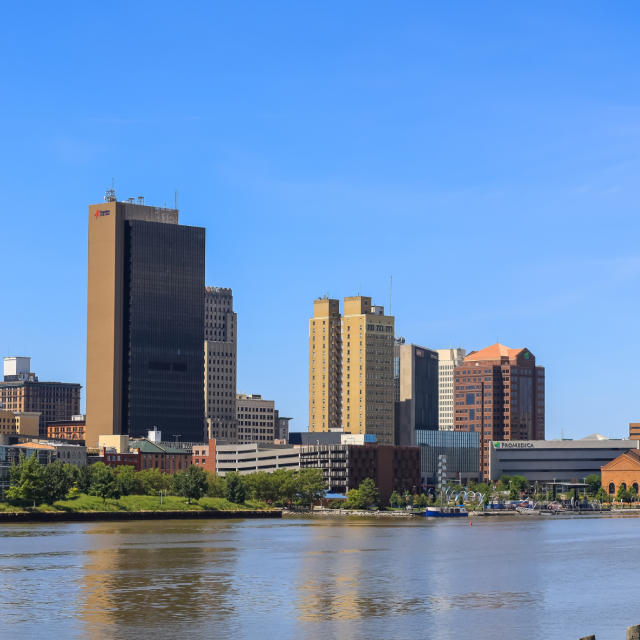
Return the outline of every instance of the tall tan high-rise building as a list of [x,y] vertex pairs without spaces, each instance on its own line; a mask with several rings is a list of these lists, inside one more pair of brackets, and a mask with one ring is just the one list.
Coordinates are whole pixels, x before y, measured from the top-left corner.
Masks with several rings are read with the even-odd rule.
[[344,315],[341,319],[338,300],[324,298],[314,301],[314,317],[310,320],[309,349],[309,430],[318,432],[337,429],[356,434],[374,434],[379,444],[394,444],[394,317],[384,315],[384,307],[371,305],[371,297],[355,296],[344,299]]
[[86,446],[96,446],[100,435],[118,435],[143,436],[155,427],[170,438],[180,436],[183,442],[202,442],[204,433],[203,351],[205,248],[205,229],[178,224],[178,211],[143,205],[143,199],[116,202],[115,191],[109,190],[104,203],[91,205],[88,212],[88,272]]
[[314,316],[309,321],[309,431],[327,432],[331,429],[339,430],[342,426],[342,399],[341,395],[342,379],[342,346],[339,301],[325,296],[314,301]]

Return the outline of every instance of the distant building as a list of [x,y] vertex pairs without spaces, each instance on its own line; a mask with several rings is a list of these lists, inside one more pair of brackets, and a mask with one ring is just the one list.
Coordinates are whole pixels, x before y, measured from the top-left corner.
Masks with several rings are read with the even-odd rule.
[[293,446],[307,446],[345,444],[376,444],[376,436],[373,434],[355,434],[339,432],[320,433],[308,432],[290,432],[289,437],[289,444]]
[[274,412],[274,440],[283,440],[288,443],[290,429],[289,424],[293,418],[287,417],[281,417],[277,408]]
[[545,440],[545,368],[536,364],[535,356],[527,349],[510,349],[498,343],[478,352],[473,351],[465,357],[463,365],[454,368],[455,382],[455,412],[454,429],[460,431],[476,432],[480,434],[481,462],[480,470],[482,478],[487,479],[489,475],[489,457],[492,440]]
[[423,430],[437,431],[439,425],[438,412],[438,353],[425,347],[405,343],[402,337],[395,341],[394,387],[395,391],[394,424],[395,444],[402,446],[417,446],[417,432]]
[[52,446],[33,442],[19,445],[6,445],[0,444],[0,499],[4,500],[6,491],[10,486],[10,469],[13,464],[18,464],[20,458],[20,454],[24,453],[27,459],[35,455],[41,465],[46,465],[58,459],[56,448]]
[[205,414],[207,425],[207,437],[226,438],[229,443],[237,441],[236,396],[237,374],[237,339],[238,335],[237,316],[233,309],[233,292],[230,288],[205,287],[205,318],[204,325],[205,375],[204,391],[205,397]]
[[640,440],[609,440],[595,434],[579,440],[523,441],[492,441],[489,458],[489,476],[492,481],[498,480],[503,474],[523,476],[532,482],[583,482],[587,475],[600,474],[603,466],[630,450],[640,450]]
[[0,404],[0,435],[7,436],[22,436],[39,437],[39,430],[40,412],[26,412],[3,410]]
[[476,482],[481,480],[480,467],[480,434],[473,432],[459,432],[446,430],[428,431],[424,430],[418,432],[418,443],[421,453],[421,474],[423,485],[437,485],[439,456],[446,455],[446,469],[444,479],[449,482],[467,485],[470,480]]
[[615,496],[620,488],[626,491],[631,489],[635,490],[636,495],[640,495],[640,449],[630,449],[601,467],[601,474],[602,486],[607,493],[611,496]]
[[420,452],[419,447],[409,447],[369,444],[341,444],[301,447],[300,452],[300,468],[321,468],[330,491],[346,495],[352,489],[357,489],[366,478],[372,479],[379,491],[382,505],[387,506],[393,490],[401,494],[405,491],[421,493]]
[[80,413],[80,393],[82,385],[74,383],[50,382],[40,382],[34,373],[27,371],[30,367],[30,358],[9,357],[4,359],[4,378],[0,385],[0,401],[3,410],[30,414],[39,413],[37,436],[46,437],[46,423],[57,420],[69,420],[71,416]]
[[[238,427],[237,443],[244,444],[250,442],[273,443],[275,435],[275,401],[263,399],[260,394],[236,394],[236,415]],[[220,434],[216,436],[212,430],[211,438],[224,437]],[[236,444],[227,438],[227,444]]]
[[146,438],[125,440],[124,445],[120,451],[118,446],[102,446],[102,452],[103,460],[106,465],[111,467],[124,466],[132,466],[138,471],[143,471],[149,469],[157,469],[163,473],[172,474],[177,471],[186,470],[191,464],[192,452],[188,450],[175,448],[162,444],[152,442]]
[[216,446],[217,444],[215,439],[210,439],[208,444],[196,446],[192,451],[192,463],[207,471],[216,472]]
[[371,298],[362,296],[344,298],[344,317],[340,316],[339,301],[325,297],[314,301],[314,316],[309,321],[309,432],[327,432],[333,430],[364,434],[375,434],[379,443],[394,444],[393,346],[394,332],[394,317],[384,315],[384,307],[371,304]]
[[277,445],[266,443],[251,443],[249,444],[225,445],[216,445],[216,466],[215,470],[217,474],[224,477],[228,471],[236,471],[243,475],[259,471],[272,472],[278,469],[298,469],[300,465],[300,449],[289,446]]
[[454,369],[462,364],[466,355],[466,350],[461,348],[437,349],[439,359],[439,376],[438,380],[439,392],[439,430],[454,430],[454,411],[455,406],[454,397]]
[[[88,254],[86,443],[95,448],[100,435],[110,434],[142,437],[154,426],[167,433],[180,435],[183,441],[194,442],[202,441],[204,436],[203,347],[205,268],[205,229],[179,224],[179,210],[144,205],[144,198],[116,201],[115,190],[109,190],[103,203],[89,205],[88,211]],[[66,420],[71,416],[56,416]],[[79,408],[70,413],[79,414]]]
[[47,423],[47,437],[63,440],[85,440],[85,436],[86,420],[84,415],[71,416],[71,420],[59,421],[51,422]]

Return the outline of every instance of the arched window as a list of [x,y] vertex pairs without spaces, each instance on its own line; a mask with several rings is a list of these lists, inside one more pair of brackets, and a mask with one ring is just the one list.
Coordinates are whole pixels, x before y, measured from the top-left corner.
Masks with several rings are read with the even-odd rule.
[[609,484],[609,494],[611,495],[615,494],[615,486],[613,482],[612,482],[610,483]]

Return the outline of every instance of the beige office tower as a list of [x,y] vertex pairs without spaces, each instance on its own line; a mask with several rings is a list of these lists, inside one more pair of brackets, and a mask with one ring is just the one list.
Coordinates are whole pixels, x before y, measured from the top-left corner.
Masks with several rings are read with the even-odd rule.
[[205,229],[179,225],[179,211],[144,205],[143,198],[117,202],[112,188],[107,193],[104,203],[91,205],[88,211],[88,277],[86,411],[86,445],[95,448],[101,435],[128,435],[133,438],[143,436],[155,428],[171,437],[180,436],[182,442],[201,442],[203,438],[202,352],[203,298],[205,267]]
[[342,429],[342,399],[341,395],[342,379],[342,362],[341,319],[338,300],[328,298],[325,296],[314,301],[314,315],[309,321],[309,432],[325,432]]
[[371,304],[371,298],[362,296],[344,298],[344,315],[342,319],[342,378],[343,382],[342,413],[343,428],[345,432],[375,435],[378,444],[394,444],[394,317],[384,315],[384,307]]
[[454,414],[455,410],[454,389],[454,371],[455,367],[461,366],[466,355],[466,350],[461,348],[437,349],[439,360],[438,382],[439,392],[439,411],[438,430],[454,430]]
[[238,424],[236,412],[237,356],[237,315],[233,309],[233,294],[231,288],[205,287],[205,319],[204,336],[205,358],[205,380],[204,384],[205,402],[205,413],[209,438],[226,440],[228,444],[237,444]]

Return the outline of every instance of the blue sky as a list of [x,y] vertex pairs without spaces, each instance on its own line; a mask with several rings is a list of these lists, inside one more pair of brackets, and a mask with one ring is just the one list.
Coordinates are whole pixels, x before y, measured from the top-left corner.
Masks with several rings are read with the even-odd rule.
[[85,383],[87,204],[99,202],[113,177],[119,199],[144,195],[148,204],[171,205],[178,188],[182,223],[207,227],[207,284],[233,288],[239,320],[239,389],[274,399],[282,413],[293,416],[292,430],[307,428],[307,331],[314,298],[326,293],[339,298],[361,292],[388,306],[390,277],[393,273],[396,326],[406,340],[436,348],[458,345],[477,350],[499,340],[510,347],[528,347],[547,368],[547,437],[580,437],[596,431],[622,438],[630,421],[640,421],[637,372],[640,261],[638,216],[640,161],[639,4],[632,2],[606,3],[410,2],[399,5],[372,1],[340,4],[314,3],[13,3],[4,7],[0,41],[1,240],[3,271],[0,310],[0,347],[4,355],[30,355],[39,378]]

